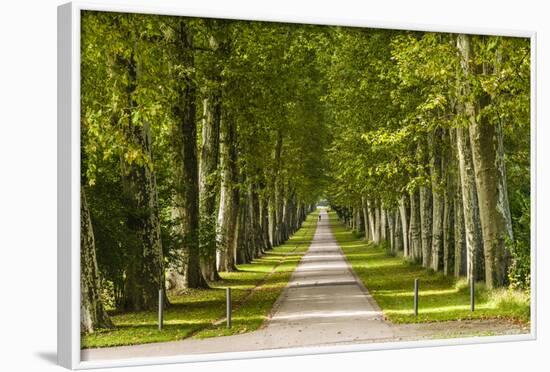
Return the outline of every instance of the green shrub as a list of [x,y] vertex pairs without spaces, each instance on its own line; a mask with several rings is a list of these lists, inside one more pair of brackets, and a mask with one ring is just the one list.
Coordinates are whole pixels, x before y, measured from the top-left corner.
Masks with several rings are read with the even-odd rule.
[[508,272],[508,277],[511,288],[525,290],[530,288],[530,281],[531,277],[530,272],[531,263],[530,236],[530,200],[524,197],[521,202],[521,216],[515,220],[514,239],[512,242],[509,238],[506,244],[510,252],[511,260]]

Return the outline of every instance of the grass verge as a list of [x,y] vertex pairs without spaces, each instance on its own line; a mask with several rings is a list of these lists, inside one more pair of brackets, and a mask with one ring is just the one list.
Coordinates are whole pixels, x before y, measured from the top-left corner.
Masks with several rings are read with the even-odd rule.
[[[206,290],[188,290],[184,295],[168,297],[172,305],[164,312],[164,330],[158,331],[157,312],[110,313],[116,328],[112,330],[103,330],[81,337],[81,348],[96,348],[181,340],[189,337],[204,338],[248,332],[259,328],[267,317],[274,303],[285,287],[292,273],[311,243],[317,223],[317,212],[309,215],[301,228],[284,244],[269,251],[262,257],[249,264],[238,265],[238,272],[220,273],[222,280],[211,284],[211,288]],[[232,315],[232,328],[228,330],[223,322],[218,325],[213,324],[225,316],[225,287],[231,287],[234,307]]]
[[[469,299],[469,290],[466,280],[443,275],[426,269],[417,264],[409,263],[401,257],[389,256],[384,248],[362,240],[338,221],[335,213],[330,213],[330,219],[332,231],[354,270],[382,309],[387,319],[395,323],[409,323],[475,319],[489,319],[502,318],[526,324],[530,321],[530,301],[528,293],[506,289],[488,290],[481,284],[476,284],[476,305],[474,313],[470,311]],[[419,316],[415,317],[413,311],[413,290],[415,277],[420,280],[419,301]]]

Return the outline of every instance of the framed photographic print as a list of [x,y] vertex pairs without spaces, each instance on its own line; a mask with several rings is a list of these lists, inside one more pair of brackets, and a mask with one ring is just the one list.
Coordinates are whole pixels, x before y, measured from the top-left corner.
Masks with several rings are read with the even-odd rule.
[[534,139],[535,33],[531,31],[448,29],[342,20],[260,17],[137,5],[123,6],[75,2],[58,7],[58,356],[61,365],[72,369],[337,352],[535,339],[535,187]]

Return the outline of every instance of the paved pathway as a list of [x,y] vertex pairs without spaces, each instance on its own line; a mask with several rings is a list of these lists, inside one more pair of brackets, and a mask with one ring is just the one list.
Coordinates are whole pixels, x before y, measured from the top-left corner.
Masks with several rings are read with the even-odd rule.
[[[451,331],[465,334],[494,329],[502,332],[502,325],[485,322],[459,322],[459,327],[451,321],[431,324],[392,325],[384,321],[382,313],[374,300],[350,267],[332,233],[326,212],[321,211],[322,218],[318,225],[311,245],[291,277],[287,286],[273,307],[272,316],[264,327],[256,331],[239,335],[201,339],[187,339],[178,341],[129,346],[82,350],[82,360],[97,360],[201,354],[225,352],[248,351],[283,348],[392,341],[437,337],[444,337],[447,332]],[[521,329],[512,328],[509,332],[520,333]]]
[[82,350],[82,360],[116,359],[132,357],[161,356],[236,351],[246,351],[292,347],[372,341],[378,339],[389,338],[393,336],[390,325],[383,321],[382,313],[375,302],[355,275],[331,232],[327,212],[321,211],[322,218],[319,222],[311,245],[291,277],[287,286],[275,305],[272,317],[262,329],[245,334],[196,340],[196,339],[131,346]]
[[326,212],[321,211],[322,218],[318,225],[312,244],[293,274],[285,291],[280,298],[280,304],[265,330],[272,347],[286,347],[338,343],[392,337],[391,327],[383,321],[383,316],[378,306],[352,270],[332,233]]

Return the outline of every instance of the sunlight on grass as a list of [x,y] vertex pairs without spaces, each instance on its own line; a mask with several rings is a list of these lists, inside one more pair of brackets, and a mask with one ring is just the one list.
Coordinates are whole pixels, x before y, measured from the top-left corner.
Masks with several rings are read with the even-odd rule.
[[[311,243],[317,224],[317,213],[311,213],[301,228],[284,244],[268,252],[262,257],[248,264],[238,265],[238,272],[220,273],[222,280],[210,284],[211,289],[191,289],[181,296],[169,296],[171,306],[164,311],[164,331],[158,331],[157,312],[119,313],[112,311],[110,315],[116,328],[112,330],[103,330],[83,336],[81,340],[81,348],[95,348],[180,340],[191,336],[202,338],[236,334],[252,331],[259,328],[267,317],[273,305],[285,287],[292,273]],[[216,326],[212,324],[225,316],[225,287],[231,287],[234,310],[232,316],[232,329],[227,329],[224,323]]]
[[[476,284],[476,311],[470,312],[468,282],[464,279],[457,279],[427,270],[418,265],[406,261],[401,257],[387,255],[385,248],[367,242],[356,236],[338,221],[335,213],[329,213],[332,230],[351,265],[382,309],[388,320],[397,323],[408,323],[471,319],[504,318],[528,324],[530,317],[530,305],[528,293],[507,289],[502,289],[490,291],[481,283]],[[419,317],[415,317],[413,311],[414,278],[420,279],[419,304]]]
[[[391,297],[406,296],[410,296],[413,294],[413,290],[400,291],[396,290],[387,291],[383,290],[380,290],[376,292],[380,296]],[[440,290],[428,290],[422,291],[422,296],[434,296],[441,295],[454,294],[458,291],[454,289],[442,289]]]

